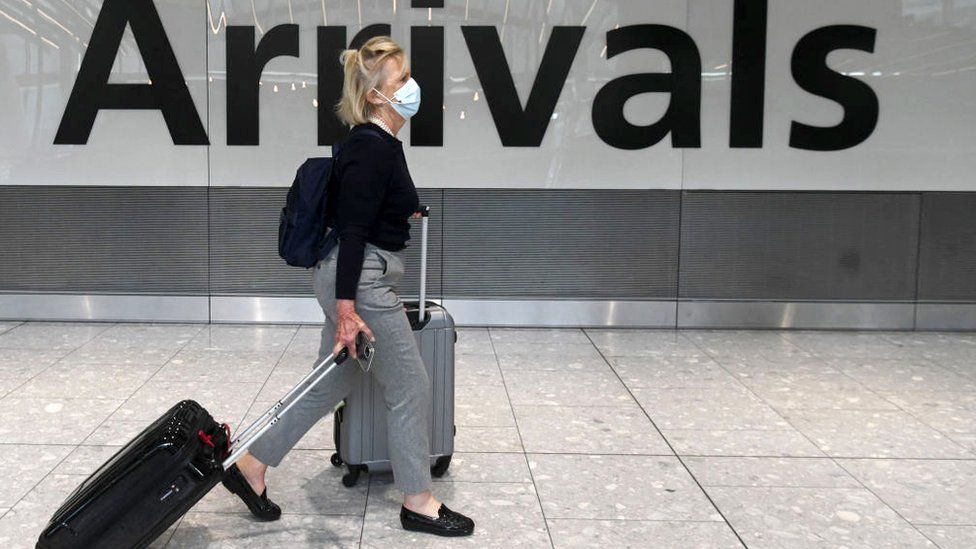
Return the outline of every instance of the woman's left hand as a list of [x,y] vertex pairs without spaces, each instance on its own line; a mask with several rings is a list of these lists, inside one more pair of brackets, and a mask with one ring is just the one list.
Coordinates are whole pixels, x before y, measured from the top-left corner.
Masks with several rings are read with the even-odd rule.
[[419,218],[423,215],[420,214],[422,213],[418,211],[411,215],[410,218]]

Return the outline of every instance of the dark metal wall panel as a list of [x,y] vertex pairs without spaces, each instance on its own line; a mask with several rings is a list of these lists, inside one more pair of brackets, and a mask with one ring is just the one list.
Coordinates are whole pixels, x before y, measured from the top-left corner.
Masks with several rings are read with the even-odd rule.
[[734,192],[686,191],[682,200],[680,297],[712,299],[914,300],[920,200],[918,194],[902,193],[819,192]]
[[[211,248],[210,266],[213,293],[220,295],[237,295],[286,296],[313,295],[310,270],[288,266],[277,254],[277,236],[280,211],[284,204],[287,188],[213,187],[210,194]],[[418,193],[422,202],[431,206],[432,212],[429,229],[428,292],[431,297],[439,297],[441,193],[439,189],[420,189]],[[413,226],[405,255],[407,272],[401,285],[401,294],[407,296],[416,294],[419,286],[420,221],[416,220]]]
[[675,299],[677,281],[679,192],[663,190],[568,190],[446,189],[444,197],[444,296],[456,298]]
[[96,186],[0,186],[0,291],[15,293],[55,292],[60,293],[204,294],[208,292],[207,270],[207,208],[206,189],[196,187]]
[[923,193],[922,202],[919,274],[919,300],[976,302],[976,193],[939,192],[941,193]]

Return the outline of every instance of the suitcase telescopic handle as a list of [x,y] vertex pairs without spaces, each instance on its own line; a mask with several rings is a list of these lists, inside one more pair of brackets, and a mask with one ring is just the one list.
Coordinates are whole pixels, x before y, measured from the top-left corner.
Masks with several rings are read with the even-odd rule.
[[[230,455],[223,461],[222,466],[225,470],[234,464],[252,444],[256,441],[309,392],[337,366],[346,361],[350,355],[348,348],[344,347],[338,354],[331,354],[324,359],[295,385],[292,389],[274,404],[257,420],[250,425],[229,443]],[[366,343],[366,335],[361,331],[357,337],[357,349]],[[291,399],[297,393],[299,394]]]
[[428,235],[428,224],[430,207],[426,205],[421,205],[417,210],[421,215],[421,252],[420,287],[419,299],[418,322],[422,324],[425,318],[426,285],[427,271]]

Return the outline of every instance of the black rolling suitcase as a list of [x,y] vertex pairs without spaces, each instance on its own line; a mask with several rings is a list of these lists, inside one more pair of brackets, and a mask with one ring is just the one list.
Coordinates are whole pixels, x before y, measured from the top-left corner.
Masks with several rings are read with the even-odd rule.
[[[282,416],[333,368],[348,358],[348,351],[344,349],[335,357],[327,357],[260,418],[231,441],[228,425],[217,423],[202,406],[190,399],[179,402],[114,455],[77,488],[56,512],[37,542],[37,548],[140,548],[148,546],[221,481],[224,470],[229,467]],[[358,345],[365,355],[373,351],[361,333]]]

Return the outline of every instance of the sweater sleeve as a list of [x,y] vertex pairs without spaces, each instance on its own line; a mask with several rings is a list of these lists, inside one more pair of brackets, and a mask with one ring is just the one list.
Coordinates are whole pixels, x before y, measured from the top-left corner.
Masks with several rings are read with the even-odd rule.
[[378,138],[365,136],[347,143],[340,154],[341,176],[337,197],[336,220],[339,242],[335,295],[336,299],[355,299],[363,261],[366,239],[382,205],[393,168],[393,155],[384,149],[388,146]]

